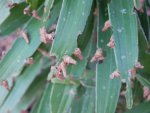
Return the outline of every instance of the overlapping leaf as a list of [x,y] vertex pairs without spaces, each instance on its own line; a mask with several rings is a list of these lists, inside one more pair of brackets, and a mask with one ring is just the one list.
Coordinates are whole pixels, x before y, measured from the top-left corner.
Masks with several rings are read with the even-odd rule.
[[117,69],[119,70],[121,74],[121,78],[125,80],[123,81],[126,81],[126,93],[127,107],[130,108],[131,108],[133,103],[132,96],[132,92],[130,84],[130,80],[127,78],[129,78],[131,74],[127,72],[129,71],[129,70],[134,68],[134,66],[138,59],[138,36],[137,21],[135,13],[133,11],[133,6],[134,8],[133,1],[131,0],[132,1],[112,0],[111,1],[108,8],[109,10],[109,14],[113,32],[113,36],[115,41],[115,57],[117,65]]

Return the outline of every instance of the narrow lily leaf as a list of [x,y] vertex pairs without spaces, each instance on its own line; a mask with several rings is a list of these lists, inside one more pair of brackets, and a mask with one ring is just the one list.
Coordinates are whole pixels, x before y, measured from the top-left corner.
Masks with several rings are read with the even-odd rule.
[[[74,99],[71,109],[71,113],[94,113],[95,109],[95,88],[93,87],[94,88],[80,87],[78,88],[78,92]],[[92,73],[86,73],[89,74],[91,76],[95,75],[94,74],[94,72]]]
[[5,20],[10,13],[9,11],[9,7],[7,6],[7,2],[9,1],[5,0],[0,0],[0,24]]
[[[50,103],[51,107],[51,112],[58,113],[65,113],[70,111],[71,109],[70,107],[76,93],[77,87],[79,86],[79,82],[77,79],[77,82],[72,80],[69,80],[69,82],[67,78],[61,82],[55,80],[55,81],[52,79],[53,84],[52,89]],[[79,41],[79,45],[82,51],[83,59],[82,61],[78,61],[77,65],[73,66],[70,66],[68,70],[68,75],[73,77],[74,78],[80,78],[84,71],[86,67],[88,57],[91,50],[91,45],[92,40],[90,39],[91,37],[93,25],[93,19],[92,15],[91,15],[88,20],[88,23],[84,31],[83,35],[81,35],[79,40],[82,40],[81,42]],[[66,98],[67,92],[69,92],[69,98],[67,101]],[[56,96],[57,93],[60,96]],[[62,84],[58,84],[58,82],[60,83]],[[86,44],[84,43],[87,42]]]
[[43,94],[38,107],[37,109],[37,113],[50,113],[50,95],[51,89],[51,85],[52,84],[48,83],[44,92],[44,94]]
[[79,34],[82,34],[84,28],[86,23],[87,17],[88,17],[91,10],[92,2],[92,0],[63,0],[63,3],[58,22],[56,30],[55,40],[54,40],[51,51],[51,54],[55,54],[59,60],[62,58],[65,53],[69,55],[71,55],[76,47],[77,47],[77,38]]
[[[23,95],[27,90],[28,88],[34,80],[36,77],[39,72],[40,74],[40,68],[41,70],[42,66],[40,62],[41,54],[40,56],[38,52],[36,55],[35,53],[35,57],[33,57],[35,61],[35,63],[34,64],[30,66],[25,68],[22,73],[19,77],[19,78],[16,79],[14,86],[11,91],[4,103],[0,109],[0,112],[4,113],[8,110],[12,110],[20,100]],[[9,104],[14,103],[11,105]]]
[[70,108],[70,106],[74,97],[76,93],[76,91],[77,85],[67,85],[57,84],[53,84],[51,93],[50,98],[50,104],[51,112],[54,113],[64,113],[69,112]]
[[[134,68],[135,63],[137,62],[138,56],[138,32],[137,21],[135,13],[133,11],[133,6],[134,8],[133,2],[132,0],[128,1],[124,0],[111,0],[111,1],[108,6],[110,19],[113,32],[113,36],[115,41],[115,57],[117,65],[117,69],[119,70],[121,74],[121,78],[126,81],[126,89],[127,87],[126,93],[127,107],[130,108],[131,108],[133,103],[132,96],[132,92],[130,84],[130,73],[128,72],[129,70]],[[118,20],[120,21],[117,21]]]
[[96,69],[96,113],[114,113],[116,109],[117,104],[120,92],[121,85],[121,81],[120,77],[111,79],[111,75],[116,69],[116,65],[114,51],[113,49],[107,46],[107,43],[109,43],[111,35],[111,31],[109,30],[105,32],[103,32],[101,31],[105,22],[108,18],[109,17],[104,15],[107,13],[105,9],[107,6],[107,2],[105,1],[101,1],[99,2],[98,3],[99,12],[98,25],[98,38],[97,36],[98,44],[98,48],[102,48],[106,55],[104,60],[103,63],[98,64],[97,62]]
[[143,71],[145,74],[150,75],[150,64],[149,66],[150,61],[149,46],[148,40],[147,39],[141,26],[140,26],[138,34],[139,38],[139,59],[140,63],[144,66],[144,69],[140,70]]
[[31,6],[32,10],[37,9],[40,4],[43,4],[41,3],[45,0],[26,0],[27,4],[28,2],[30,6]]
[[150,108],[149,105],[150,107],[150,102],[145,102],[141,104],[140,104],[137,106],[136,106],[130,110],[129,110],[126,112],[124,113],[149,113],[150,112]]
[[43,74],[37,77],[30,86],[26,92],[17,104],[13,110],[12,113],[19,113],[23,110],[27,110],[34,102],[35,104],[35,101],[39,100],[41,96],[41,95],[43,92],[45,86],[46,78],[48,71],[47,69]]
[[142,8],[142,5],[140,1],[142,0],[133,0],[135,8],[139,10]]
[[24,3],[22,3],[15,6],[15,7],[10,10],[10,15],[1,23],[0,24],[0,36],[4,35],[8,35],[14,31],[18,28],[20,27],[29,20],[30,17],[26,15],[23,14],[23,11],[26,6],[26,4]]
[[138,80],[139,82],[140,80],[140,83],[144,86],[146,86],[150,88],[150,81],[149,81],[145,78],[138,74],[136,74],[136,76]]
[[[24,26],[28,26],[24,28],[27,32],[29,36],[30,43],[28,44],[27,45],[23,39],[24,38],[18,38],[14,44],[13,45],[9,52],[8,52],[4,58],[0,63],[0,80],[6,79],[9,75],[10,76],[15,73],[21,70],[25,63],[25,60],[29,57],[34,53],[41,43],[39,34],[39,30],[42,22],[34,19],[32,19],[29,23]],[[49,21],[49,27],[55,21],[59,14],[59,10],[61,6],[61,2],[58,2],[54,7],[51,14],[53,15]]]

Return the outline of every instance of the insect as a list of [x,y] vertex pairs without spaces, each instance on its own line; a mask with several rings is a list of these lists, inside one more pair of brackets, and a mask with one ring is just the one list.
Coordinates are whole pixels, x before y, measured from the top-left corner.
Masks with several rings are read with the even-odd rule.
[[81,60],[83,59],[83,58],[80,48],[76,48],[73,54],[78,58]]
[[135,64],[135,68],[138,69],[143,69],[144,68],[143,64],[142,66],[140,62],[138,62]]
[[47,32],[45,28],[43,27],[41,28],[40,29],[40,33],[41,41],[46,44],[49,43],[51,43],[54,39],[55,32],[53,32],[49,34]]
[[37,20],[41,20],[41,18],[38,14],[36,10],[33,10],[32,13],[32,17],[36,18]]
[[98,48],[96,51],[96,52],[92,58],[90,62],[96,62],[94,61],[102,62],[104,60],[103,51],[101,48]]
[[7,80],[3,80],[0,84],[2,86],[4,86],[8,91],[9,89],[9,85]]
[[22,36],[27,44],[29,44],[29,37],[27,33],[28,32],[23,31],[21,32]]
[[111,26],[111,24],[109,20],[108,19],[105,23],[103,29],[102,27],[102,32],[104,32],[110,28]]
[[120,77],[120,72],[117,70],[113,72],[110,76],[111,79],[115,78]]
[[114,39],[113,36],[111,36],[110,41],[107,45],[108,47],[113,48],[115,47]]
[[17,4],[18,3],[14,3],[10,2],[9,1],[8,6],[10,9],[14,8]]
[[26,59],[26,64],[30,65],[35,63],[34,62],[34,61],[32,57],[30,57]]
[[23,10],[25,11],[23,11],[25,15],[28,14],[26,15],[31,15],[30,8],[30,6],[28,6]]
[[70,64],[74,64],[74,65],[78,63],[74,60],[74,59],[67,55],[66,54],[63,58],[64,63],[68,64],[66,65]]

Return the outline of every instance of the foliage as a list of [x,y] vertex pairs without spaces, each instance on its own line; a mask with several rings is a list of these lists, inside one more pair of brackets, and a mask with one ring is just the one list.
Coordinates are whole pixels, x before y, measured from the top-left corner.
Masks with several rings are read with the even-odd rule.
[[[149,102],[144,102],[150,100],[150,47],[149,43],[150,39],[149,32],[150,7],[149,0],[67,0],[16,0],[8,1],[0,0],[0,38],[13,34],[17,34],[17,38],[0,62],[0,113],[84,113],[120,113],[119,110],[125,110],[124,113],[146,113],[150,112],[149,106]],[[120,103],[123,96],[127,103]],[[120,107],[119,104],[123,104],[127,107]]]

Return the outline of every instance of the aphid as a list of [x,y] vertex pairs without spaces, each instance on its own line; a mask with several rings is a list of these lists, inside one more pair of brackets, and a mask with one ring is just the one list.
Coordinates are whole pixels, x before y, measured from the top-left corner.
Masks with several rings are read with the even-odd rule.
[[41,16],[40,18],[36,10],[33,10],[32,12],[32,16],[38,20],[41,20]]
[[26,110],[22,110],[21,113],[30,113]]
[[9,1],[8,6],[10,9],[14,8],[17,4],[18,3],[14,3],[10,2]]
[[40,48],[38,48],[38,51],[44,56],[49,57],[49,56],[48,52]]
[[66,54],[63,58],[64,63],[68,64],[66,65],[70,64],[74,64],[74,65],[78,63],[74,60],[74,59],[67,55]]
[[111,48],[112,48],[116,47],[115,46],[114,40],[113,35],[110,39],[110,42],[106,45]]
[[130,78],[134,80],[135,79],[135,75],[137,70],[134,68],[133,69],[129,69],[128,72],[128,74],[132,77]]
[[66,63],[62,62],[61,62],[58,68],[62,70],[63,76],[66,77],[67,75],[66,69],[67,65]]
[[29,37],[27,33],[27,32],[22,31],[22,36],[27,44],[29,44]]
[[83,58],[80,48],[76,48],[73,54],[78,58],[81,60],[83,59]]
[[48,34],[47,35],[48,40],[52,42],[54,40],[55,32],[50,32],[52,33]]
[[150,93],[150,91],[148,87],[144,86],[143,89],[143,97],[146,98]]
[[104,32],[111,27],[111,24],[109,20],[108,19],[105,23],[103,29],[102,27],[102,32]]
[[57,25],[56,24],[52,24],[51,28],[50,26],[50,31],[51,31],[55,30]]
[[30,10],[30,6],[28,6],[23,10],[25,11],[23,11],[26,16],[26,14],[29,15],[31,14]]
[[26,59],[26,64],[29,65],[34,64],[34,61],[32,57],[30,57]]
[[98,8],[96,7],[93,13],[95,16],[98,16]]
[[8,90],[9,90],[9,85],[7,80],[3,80],[0,84],[0,85],[4,87]]
[[101,48],[98,48],[96,51],[96,52],[92,58],[90,62],[96,62],[94,61],[102,62],[104,60],[103,51]]
[[40,31],[41,41],[46,44],[49,43],[51,43],[54,39],[54,37],[55,33],[53,32],[49,34],[47,32],[45,28],[43,27],[39,29],[41,30]]
[[62,69],[61,69],[58,67],[57,66],[56,77],[62,80],[64,79],[62,72]]
[[120,77],[120,72],[117,70],[113,72],[110,76],[111,79],[115,78]]
[[146,99],[148,101],[150,101],[150,94],[149,94]]
[[138,69],[143,69],[144,68],[143,64],[142,66],[140,62],[138,62],[135,64],[135,68]]

